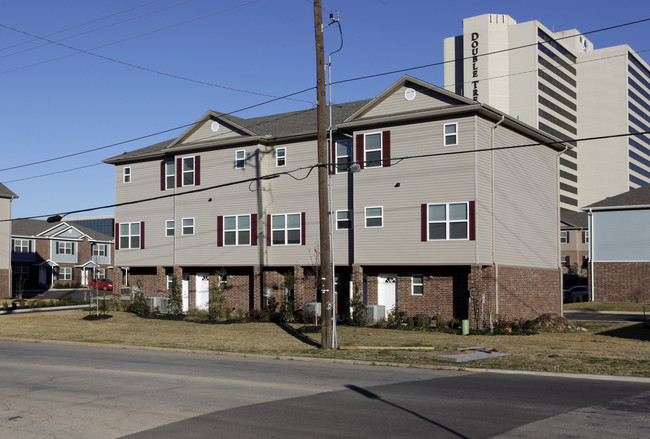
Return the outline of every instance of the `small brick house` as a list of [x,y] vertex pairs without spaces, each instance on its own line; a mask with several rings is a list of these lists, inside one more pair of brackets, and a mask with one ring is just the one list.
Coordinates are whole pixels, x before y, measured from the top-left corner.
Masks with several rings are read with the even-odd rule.
[[582,208],[589,216],[590,257],[591,296],[592,300],[606,302],[650,302],[650,184],[600,201]]

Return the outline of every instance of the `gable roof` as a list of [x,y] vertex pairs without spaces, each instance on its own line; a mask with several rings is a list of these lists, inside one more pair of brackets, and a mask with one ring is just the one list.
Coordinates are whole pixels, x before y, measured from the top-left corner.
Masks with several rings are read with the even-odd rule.
[[113,242],[113,238],[104,234],[95,231],[86,227],[75,224],[74,225],[63,222],[52,224],[44,220],[28,219],[17,219],[12,221],[12,235],[19,236],[25,236],[36,237],[40,235],[44,237],[53,238],[57,236],[43,236],[44,233],[56,228],[63,226],[60,230],[74,229],[78,230],[82,235],[87,236],[92,241]]
[[588,214],[584,212],[573,211],[565,208],[561,208],[560,216],[563,228],[577,228],[584,229],[588,228]]
[[614,196],[605,198],[605,199],[582,208],[580,210],[616,210],[629,209],[650,208],[650,185],[646,185]]
[[11,199],[18,198],[18,196],[1,183],[0,184],[0,198],[6,198]]

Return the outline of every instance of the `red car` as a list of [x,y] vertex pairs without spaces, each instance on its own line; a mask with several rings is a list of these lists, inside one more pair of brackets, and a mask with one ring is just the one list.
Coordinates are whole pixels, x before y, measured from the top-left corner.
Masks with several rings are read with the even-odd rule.
[[89,282],[89,286],[94,289],[104,290],[108,290],[112,291],[113,289],[113,281],[109,279],[105,278],[97,278],[99,279],[94,279]]

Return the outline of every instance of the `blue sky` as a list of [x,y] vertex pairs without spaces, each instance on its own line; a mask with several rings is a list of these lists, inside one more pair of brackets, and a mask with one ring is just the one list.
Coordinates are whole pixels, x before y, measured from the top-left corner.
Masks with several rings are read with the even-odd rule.
[[[141,138],[192,123],[209,110],[231,112],[315,85],[315,48],[313,28],[313,3],[309,0],[61,0],[0,0],[0,127],[2,132],[0,168],[0,181],[21,197],[13,202],[13,218],[46,215],[113,204],[114,200],[113,167],[100,160],[178,136],[183,129]],[[519,22],[537,19],[551,30],[574,29],[586,32],[650,17],[647,0],[612,1],[523,1],[323,0],[324,16],[339,11],[344,39],[343,50],[333,56],[334,81],[442,62],[444,38],[462,33],[462,18],[488,13],[506,13]],[[597,48],[627,43],[648,61],[650,22],[588,35]],[[337,85],[333,94],[335,103],[374,97],[404,74],[400,73]],[[240,117],[252,117],[314,107],[315,90],[294,97],[234,114]],[[432,84],[443,86],[442,66],[406,72]],[[341,41],[334,25],[325,31],[326,53],[337,49]],[[29,37],[26,33],[58,41],[65,47]],[[102,148],[97,151],[56,160],[52,158]],[[112,213],[111,208],[82,214],[87,216]],[[38,160],[46,163],[23,167]]]

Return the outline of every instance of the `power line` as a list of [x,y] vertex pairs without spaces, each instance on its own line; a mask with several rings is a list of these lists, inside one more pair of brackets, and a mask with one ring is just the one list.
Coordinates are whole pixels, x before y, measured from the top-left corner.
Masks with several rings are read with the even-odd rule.
[[[48,37],[71,30],[109,18],[115,16],[120,15],[127,12],[155,3],[159,2],[161,0],[153,0],[148,2],[120,11],[101,17],[73,26],[45,35],[45,37]],[[9,49],[23,45],[34,41],[38,41],[38,38],[33,38],[33,39],[25,41],[1,48],[0,47],[0,51]]]
[[[63,212],[54,215],[50,214],[39,215],[10,219],[0,219],[0,223],[15,220],[34,219],[55,216],[55,215],[66,216],[71,214],[88,212],[96,210],[120,207],[202,192],[245,183],[251,183],[257,181],[274,179],[284,175],[288,175],[298,181],[305,180],[311,173],[314,168],[336,166],[336,163],[318,163],[311,165],[299,167],[289,171],[277,172],[257,177],[233,181],[216,185],[191,190],[179,193],[173,193],[131,201]],[[555,140],[557,141],[538,142],[490,148],[476,149],[469,149],[457,151],[449,151],[391,158],[381,160],[389,160],[397,165],[403,161],[417,159],[496,151],[500,151],[541,146],[551,146],[568,142],[564,140]],[[623,137],[649,135],[650,131],[619,134],[572,139],[572,141],[583,142]],[[291,174],[304,170],[309,170],[305,177],[296,177]],[[358,160],[350,162],[350,164],[363,164],[377,160]]]

